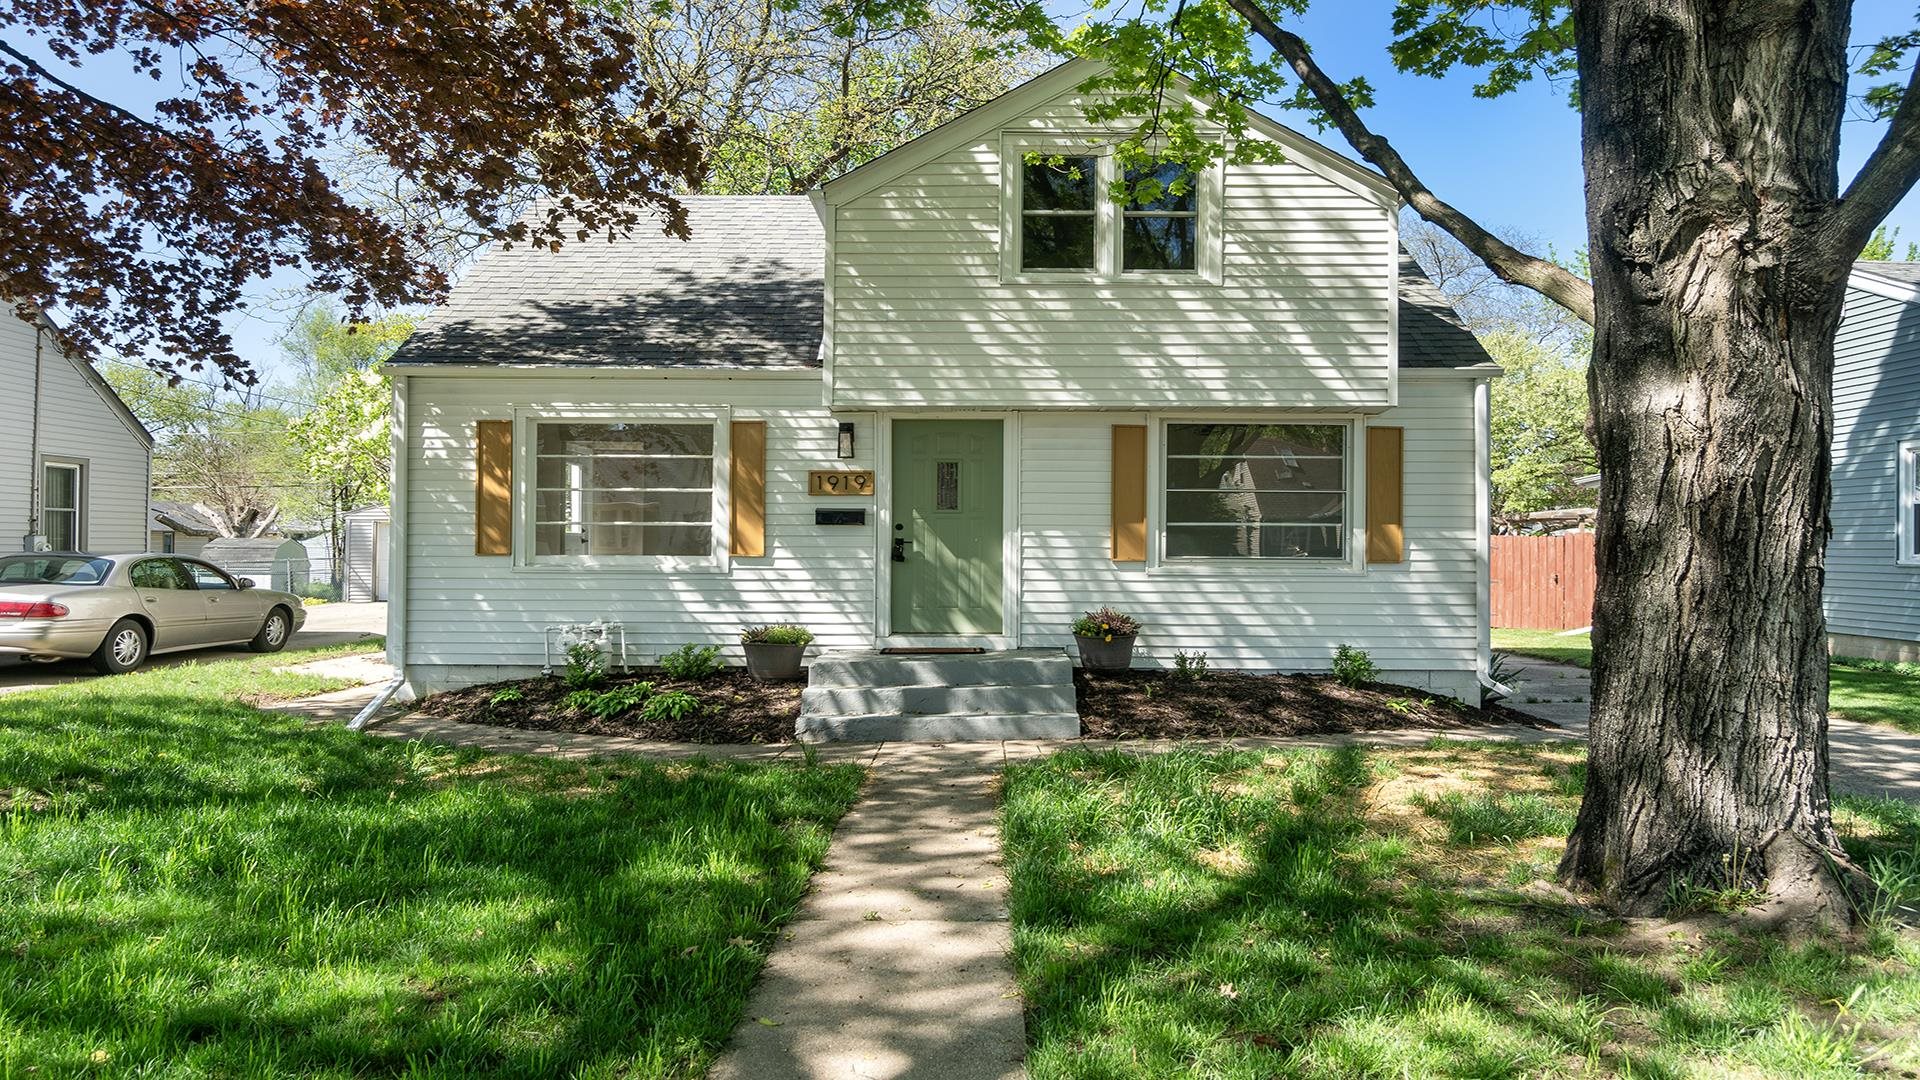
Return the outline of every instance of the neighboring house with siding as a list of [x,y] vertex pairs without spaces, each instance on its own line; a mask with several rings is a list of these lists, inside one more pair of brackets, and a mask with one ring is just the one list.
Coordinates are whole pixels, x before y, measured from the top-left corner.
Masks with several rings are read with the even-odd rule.
[[[1073,615],[1109,603],[1144,620],[1140,663],[1170,665],[1177,650],[1204,650],[1216,667],[1324,671],[1341,642],[1368,650],[1386,679],[1476,700],[1487,661],[1488,380],[1499,370],[1397,243],[1397,196],[1380,176],[1264,118],[1256,132],[1284,148],[1284,163],[1210,168],[1188,196],[1123,211],[1103,197],[1113,135],[1091,132],[1076,93],[1090,69],[1064,65],[803,197],[690,197],[687,242],[643,228],[627,239],[490,252],[393,359],[397,426],[388,650],[415,693],[535,672],[547,625],[620,620],[637,663],[691,641],[736,646],[742,624],[790,621],[810,626],[824,650],[901,646],[1070,647]],[[1064,166],[1026,164],[1027,151],[1061,156]]]
[[218,528],[207,515],[205,510],[191,503],[167,500],[153,500],[150,504],[149,539],[147,551],[191,555],[198,555],[209,542],[220,537]]
[[0,550],[35,545],[52,549],[115,553],[144,551],[148,545],[148,499],[152,437],[90,363],[67,346],[57,326],[43,314],[31,323],[21,319],[8,307],[0,313],[0,385],[8,388],[8,423],[0,426]]
[[1831,537],[1827,546],[1826,611],[1834,653],[1920,662],[1920,264],[1864,262],[1855,265],[1836,342]]

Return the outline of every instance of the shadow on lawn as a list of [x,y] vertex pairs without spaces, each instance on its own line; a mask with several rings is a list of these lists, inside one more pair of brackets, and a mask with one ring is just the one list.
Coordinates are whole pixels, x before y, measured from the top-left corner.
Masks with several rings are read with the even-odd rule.
[[[1846,1000],[1852,985],[1872,980],[1870,961],[1831,948],[1715,939],[1678,964],[1667,955],[1680,945],[1475,875],[1460,849],[1437,849],[1455,866],[1420,861],[1412,839],[1370,827],[1359,807],[1377,775],[1366,750],[1351,749],[1293,758],[1278,769],[1252,754],[1142,756],[1078,752],[1013,770],[1007,789],[1006,826],[1017,964],[1028,1003],[1033,1077],[1199,1075],[1224,1077],[1401,1075],[1522,1077],[1592,1066],[1644,1077],[1678,1076],[1682,1067],[1664,1049],[1720,1054],[1775,1027],[1792,1001]],[[1787,1075],[1809,1075],[1790,1047],[1769,1047]],[[1794,995],[1779,989],[1781,965],[1795,968]],[[1920,827],[1900,840],[1920,843]]]
[[137,693],[0,699],[0,979],[10,989],[0,1017],[0,1071],[65,1074],[91,1062],[126,1071],[161,1068],[212,1073],[365,1075],[410,1072],[543,1076],[561,1072],[682,1075],[722,1044],[740,1012],[772,929],[793,911],[860,779],[856,768],[777,769],[729,764],[575,764],[442,751],[367,738],[188,695]]

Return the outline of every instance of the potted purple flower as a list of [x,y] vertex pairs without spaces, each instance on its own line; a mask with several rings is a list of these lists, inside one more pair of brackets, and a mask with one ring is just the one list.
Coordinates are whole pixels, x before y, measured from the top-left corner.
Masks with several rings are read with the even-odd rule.
[[1133,649],[1141,624],[1135,619],[1110,607],[1103,607],[1083,614],[1073,621],[1072,626],[1083,669],[1095,672],[1120,672],[1130,669]]
[[769,682],[788,681],[799,677],[806,647],[813,641],[813,634],[803,627],[787,623],[743,628],[741,637],[749,673],[756,680]]

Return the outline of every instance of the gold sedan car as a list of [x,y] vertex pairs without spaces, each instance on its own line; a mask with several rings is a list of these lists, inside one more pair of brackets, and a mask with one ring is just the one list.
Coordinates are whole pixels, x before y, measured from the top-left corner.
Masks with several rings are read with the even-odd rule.
[[39,660],[89,658],[100,673],[115,674],[137,669],[151,655],[195,648],[244,644],[256,652],[278,652],[305,621],[305,611],[297,596],[255,587],[251,579],[234,577],[206,562],[178,556],[153,554],[101,555],[70,553],[26,553],[0,556],[0,654]]

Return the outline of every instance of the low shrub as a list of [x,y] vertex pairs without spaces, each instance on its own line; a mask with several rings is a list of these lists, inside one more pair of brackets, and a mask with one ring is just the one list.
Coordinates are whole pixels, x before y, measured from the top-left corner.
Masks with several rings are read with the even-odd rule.
[[562,678],[566,686],[574,690],[594,689],[605,683],[607,672],[607,657],[596,644],[589,642],[579,642],[567,647],[565,654],[565,667]]
[[340,589],[329,582],[319,581],[312,581],[292,586],[289,591],[297,597],[327,602],[340,600]]
[[604,720],[647,705],[655,697],[653,683],[642,681],[621,686],[605,691],[577,690],[567,695],[562,701],[568,708],[587,713]]
[[1084,612],[1071,623],[1071,632],[1078,637],[1096,638],[1110,642],[1116,637],[1137,636],[1143,625],[1135,618],[1110,607],[1104,606],[1096,610]]
[[1376,681],[1380,672],[1366,651],[1341,643],[1337,648],[1332,664],[1332,672],[1337,680],[1348,686],[1357,686]]
[[675,650],[659,657],[659,667],[666,676],[673,679],[687,681],[700,681],[723,671],[724,665],[720,658],[720,647],[711,645],[703,647],[688,643]]
[[672,690],[652,695],[641,708],[641,716],[648,721],[679,721],[697,712],[700,706],[699,700],[693,695],[684,691]]
[[1209,671],[1207,654],[1203,651],[1190,653],[1181,649],[1175,653],[1175,664],[1171,676],[1175,681],[1190,684],[1199,682],[1205,679]]
[[815,637],[806,627],[789,624],[771,624],[744,628],[741,635],[741,644],[795,645],[804,646],[812,643]]

